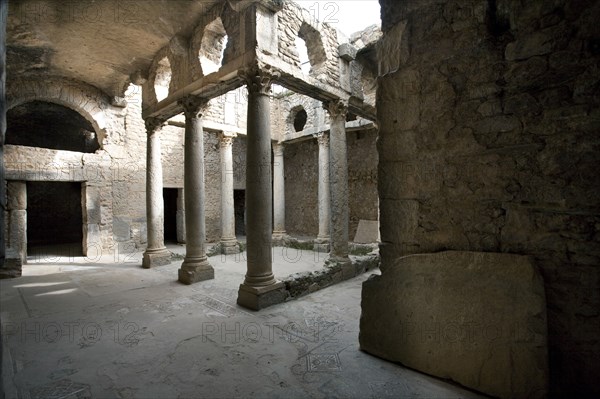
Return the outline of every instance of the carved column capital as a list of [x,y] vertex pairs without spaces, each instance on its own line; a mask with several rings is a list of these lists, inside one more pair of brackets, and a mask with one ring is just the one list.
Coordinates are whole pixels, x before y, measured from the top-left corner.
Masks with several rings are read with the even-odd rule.
[[206,110],[208,106],[208,100],[204,98],[196,96],[188,95],[179,100],[178,103],[184,110],[184,114],[186,118],[192,118],[201,116]]
[[226,148],[233,145],[234,136],[231,136],[222,134],[220,138],[220,147],[222,148]]
[[154,117],[150,117],[145,119],[145,124],[146,130],[148,135],[155,133],[155,132],[163,127],[165,123],[165,121],[159,118]]
[[249,93],[256,93],[266,95],[270,93],[272,81],[277,79],[280,75],[278,72],[262,69],[258,66],[253,66],[240,71],[240,76],[245,80]]
[[333,118],[342,116],[345,117],[348,112],[348,101],[346,100],[337,99],[323,102],[323,108],[328,111],[329,115]]
[[276,142],[278,143],[273,143],[272,146],[273,152],[275,156],[283,156],[284,150],[284,144],[282,143]]
[[329,134],[325,132],[322,132],[312,135],[316,138],[319,145],[320,146],[329,146]]

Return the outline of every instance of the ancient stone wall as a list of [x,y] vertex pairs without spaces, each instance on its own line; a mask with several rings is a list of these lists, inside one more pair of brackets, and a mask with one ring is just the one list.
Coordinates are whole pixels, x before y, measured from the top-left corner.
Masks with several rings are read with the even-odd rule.
[[296,143],[286,144],[284,152],[285,184],[286,219],[285,221],[288,234],[295,235],[316,237],[318,233],[318,147],[317,140],[313,139]]
[[279,58],[285,62],[295,66],[300,70],[300,59],[295,43],[296,38],[300,36],[305,41],[311,65],[311,71],[310,76],[336,87],[339,87],[339,61],[337,49],[338,45],[337,31],[329,25],[319,23],[309,11],[292,2],[286,2],[283,8],[278,14],[278,25]]
[[600,138],[600,77],[597,22],[600,18],[600,2],[545,1],[515,2],[506,0],[402,2],[381,0],[384,36],[381,45],[377,107],[379,126],[379,190],[381,205],[382,266],[404,254],[436,252],[444,249],[532,254],[544,277],[548,306],[550,376],[552,392],[598,392],[600,345],[597,334],[600,329],[600,240],[598,202],[600,195],[599,160]]
[[247,150],[246,137],[244,136],[239,136],[234,139],[232,149],[233,164],[234,182],[234,190],[246,190],[246,148]]
[[376,143],[377,133],[376,129],[347,132],[348,165],[349,209],[349,237],[351,241],[354,239],[360,219],[374,221],[378,220],[378,206],[377,173],[378,157]]
[[[318,232],[318,153],[319,149],[316,139],[286,144],[284,153],[286,196],[286,228],[288,233],[303,236],[316,236]],[[347,132],[349,191],[349,236],[351,241],[354,237],[360,220],[378,220],[377,164],[378,158],[376,143],[377,134],[375,130]]]

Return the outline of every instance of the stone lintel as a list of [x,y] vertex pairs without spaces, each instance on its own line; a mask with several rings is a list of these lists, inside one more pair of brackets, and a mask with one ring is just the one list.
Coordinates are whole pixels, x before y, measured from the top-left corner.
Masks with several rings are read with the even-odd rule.
[[158,266],[162,266],[167,265],[171,263],[171,253],[165,248],[161,248],[157,249],[148,249],[144,252],[143,257],[142,267],[148,269]]
[[265,286],[257,287],[241,284],[238,293],[237,304],[246,308],[253,310],[259,310],[269,306],[284,302],[287,296],[287,292],[284,283],[280,281],[276,281],[275,283]]

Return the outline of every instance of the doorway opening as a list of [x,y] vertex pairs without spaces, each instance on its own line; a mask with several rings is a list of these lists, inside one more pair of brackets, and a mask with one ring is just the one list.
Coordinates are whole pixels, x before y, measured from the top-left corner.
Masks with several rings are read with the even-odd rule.
[[82,187],[80,182],[27,182],[27,254],[34,257],[43,256],[56,256],[63,257],[83,256],[83,245]]
[[177,212],[178,188],[163,188],[164,210],[164,242],[175,244],[178,242],[177,229]]
[[235,232],[236,236],[246,236],[245,225],[245,190],[234,190],[234,203],[235,225]]

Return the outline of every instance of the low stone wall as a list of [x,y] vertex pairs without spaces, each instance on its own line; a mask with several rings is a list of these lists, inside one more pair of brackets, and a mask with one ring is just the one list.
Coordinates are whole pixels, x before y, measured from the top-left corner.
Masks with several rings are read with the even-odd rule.
[[378,267],[380,260],[378,253],[372,253],[362,256],[351,256],[351,263],[347,264],[331,263],[327,261],[322,269],[317,271],[309,272],[296,273],[289,276],[283,280],[287,294],[286,301],[300,297],[352,278]]

